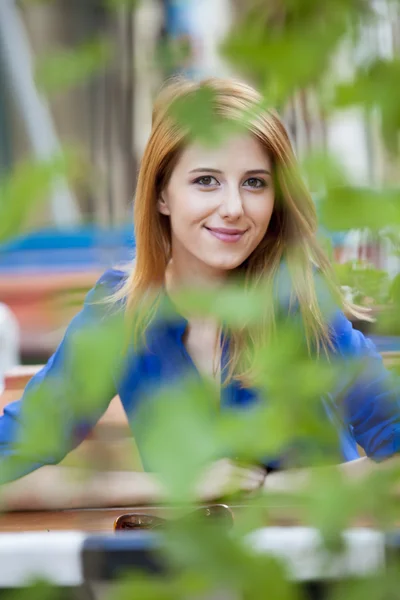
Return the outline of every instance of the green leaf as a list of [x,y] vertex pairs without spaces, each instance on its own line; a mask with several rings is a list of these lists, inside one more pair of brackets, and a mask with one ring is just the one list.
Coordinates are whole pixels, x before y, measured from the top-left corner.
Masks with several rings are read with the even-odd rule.
[[122,312],[114,312],[114,307],[107,305],[102,307],[105,315],[99,310],[99,323],[82,328],[73,332],[70,336],[67,359],[68,369],[74,384],[74,388],[80,391],[80,398],[69,398],[75,414],[82,417],[97,413],[104,404],[106,399],[111,397],[114,386],[112,379],[112,373],[119,374],[124,368],[124,362],[127,356],[124,352],[128,341],[126,337],[126,323]]
[[395,564],[391,564],[389,568],[384,568],[378,572],[372,573],[365,577],[354,578],[347,580],[339,580],[332,588],[330,596],[330,600],[385,600],[396,597],[400,586],[399,567],[398,560]]
[[81,45],[73,49],[64,49],[53,52],[39,59],[36,66],[36,81],[39,88],[48,93],[60,92],[85,82],[93,75],[103,70],[110,60],[112,56],[112,47],[108,41],[101,39],[94,39],[96,40],[86,41]]
[[328,189],[337,188],[344,188],[348,183],[348,177],[343,166],[337,157],[326,153],[315,151],[306,154],[301,163],[301,167],[310,190],[321,195]]
[[168,528],[165,537],[166,553],[173,566],[200,573],[206,577],[211,585],[210,589],[234,591],[252,600],[268,598],[272,600],[291,600],[297,597],[296,587],[288,580],[286,566],[278,560],[267,555],[260,556],[252,552],[248,544],[240,537],[228,534],[218,527],[206,526],[202,523],[194,521],[189,525],[181,526],[177,524]]
[[343,187],[330,189],[324,198],[319,201],[321,221],[330,231],[343,231],[351,229],[368,229],[375,232],[387,227],[400,226],[400,191],[394,190],[377,190],[347,186]]
[[[223,55],[227,58],[239,69],[255,78],[265,89],[269,97],[275,105],[282,106],[297,89],[317,82],[324,77],[330,66],[332,56],[344,36],[358,29],[360,22],[370,19],[372,14],[366,3],[351,0],[329,1],[322,3],[315,0],[287,0],[280,3],[266,3],[261,0],[250,0],[240,5],[239,18],[222,47]],[[304,34],[312,31],[311,35]]]
[[339,84],[336,89],[335,105],[339,108],[346,108],[357,105],[363,106],[369,114],[378,109],[381,117],[381,124],[380,129],[388,150],[395,154],[399,148],[400,116],[400,93],[397,86],[393,86],[393,81],[400,80],[400,61],[398,57],[391,60],[378,58],[365,65],[361,66],[350,83]]
[[4,600],[65,600],[65,590],[50,584],[44,581],[32,581],[33,577],[30,582],[24,580],[24,587],[11,591],[1,590],[4,595]]
[[145,462],[151,470],[159,473],[167,487],[171,499],[178,502],[193,501],[195,492],[194,486],[198,481],[203,469],[218,457],[219,445],[216,433],[216,423],[218,419],[218,397],[215,389],[211,384],[195,380],[185,380],[161,391],[156,398],[143,398],[138,417],[138,425],[135,429],[135,438],[139,443]]
[[76,154],[65,151],[63,155],[55,156],[46,161],[27,161],[16,166],[14,170],[0,181],[0,241],[4,241],[19,232],[26,224],[28,220],[48,198],[53,186],[61,178],[72,180],[76,178],[79,173],[79,166]]
[[239,120],[223,118],[215,113],[215,93],[213,89],[207,85],[203,85],[200,89],[193,91],[182,97],[177,98],[170,106],[170,116],[186,134],[192,141],[197,142],[206,146],[216,146],[229,136],[245,131],[244,124]]
[[191,57],[192,49],[190,41],[187,39],[167,39],[160,42],[156,49],[156,57],[155,59],[158,66],[162,69],[164,73],[168,73],[172,74],[179,71],[183,66],[189,63]]
[[369,299],[369,303],[376,306],[387,302],[389,293],[389,277],[386,271],[377,269],[361,261],[353,261],[341,264],[336,264],[334,267],[339,281],[341,285],[350,287],[354,296],[354,302],[366,305],[366,300]]
[[103,0],[105,7],[111,10],[116,10],[123,9],[132,10],[136,8],[139,4],[141,0]]
[[207,316],[217,318],[227,326],[241,329],[245,323],[255,325],[259,324],[272,305],[271,292],[271,286],[269,282],[260,285],[255,289],[246,289],[239,280],[235,283],[228,284],[219,290],[217,295],[213,290],[195,287],[182,289],[174,295],[174,304],[185,314],[194,314],[198,316]]

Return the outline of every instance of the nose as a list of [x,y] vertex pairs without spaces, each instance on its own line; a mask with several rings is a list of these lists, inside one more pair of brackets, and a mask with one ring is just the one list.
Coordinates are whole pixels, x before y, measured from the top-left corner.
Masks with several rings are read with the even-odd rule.
[[220,215],[223,219],[228,220],[235,221],[242,217],[244,213],[243,201],[240,192],[236,189],[228,189],[225,194],[224,194],[220,204],[219,211]]

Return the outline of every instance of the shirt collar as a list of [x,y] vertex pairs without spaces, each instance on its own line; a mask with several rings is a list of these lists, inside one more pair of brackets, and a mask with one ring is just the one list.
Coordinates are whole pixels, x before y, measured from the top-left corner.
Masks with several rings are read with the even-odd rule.
[[159,300],[155,316],[153,323],[157,329],[160,325],[164,330],[164,328],[180,341],[181,341],[187,327],[188,323],[187,319],[180,313],[168,294],[163,287],[160,292]]

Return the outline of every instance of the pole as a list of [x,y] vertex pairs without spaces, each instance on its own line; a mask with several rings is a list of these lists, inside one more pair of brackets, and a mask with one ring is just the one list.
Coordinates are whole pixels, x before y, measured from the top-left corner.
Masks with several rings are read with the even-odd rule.
[[[14,0],[0,0],[0,51],[3,57],[6,74],[26,127],[27,131],[35,156],[40,160],[46,160],[61,152],[61,148],[50,111],[49,107],[45,99],[39,94],[34,81],[32,53],[27,34],[17,7]],[[54,185],[51,196],[51,207],[53,219],[58,227],[73,226],[80,222],[80,214],[78,204],[65,179],[59,179]]]

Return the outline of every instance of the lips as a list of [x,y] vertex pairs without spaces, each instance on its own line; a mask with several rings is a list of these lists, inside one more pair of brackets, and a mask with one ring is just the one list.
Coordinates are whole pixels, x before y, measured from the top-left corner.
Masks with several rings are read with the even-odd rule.
[[212,235],[221,241],[228,243],[235,243],[239,241],[243,236],[247,230],[224,228],[214,228],[204,227]]

